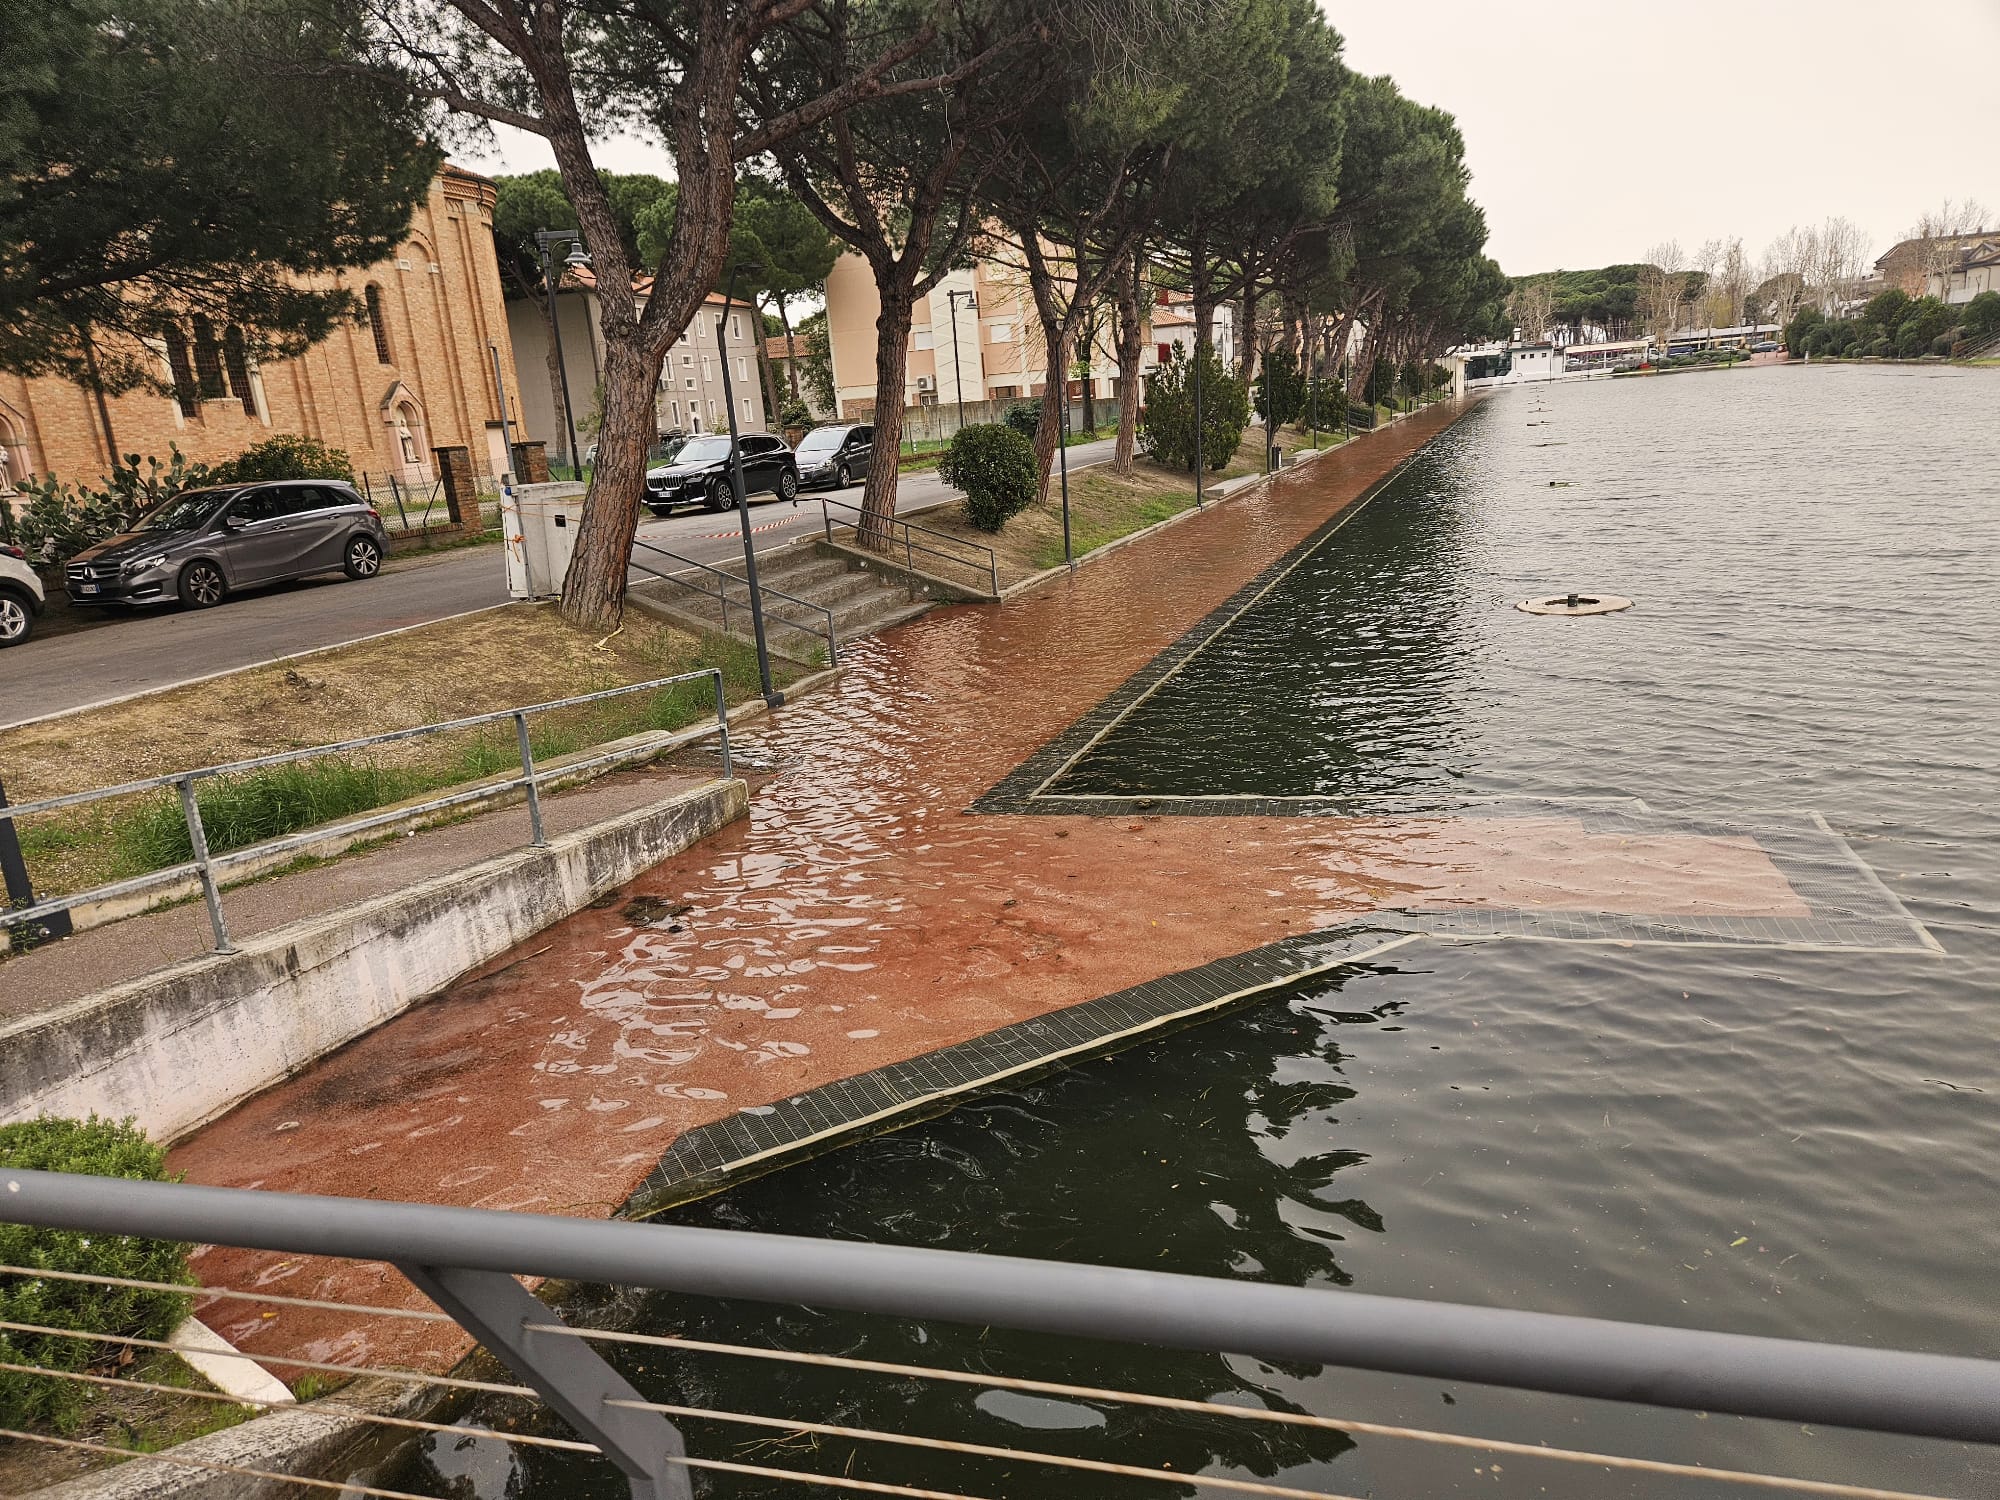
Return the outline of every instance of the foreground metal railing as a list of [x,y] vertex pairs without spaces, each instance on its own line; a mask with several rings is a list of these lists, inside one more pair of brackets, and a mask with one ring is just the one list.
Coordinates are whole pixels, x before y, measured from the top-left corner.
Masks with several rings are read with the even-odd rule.
[[[718,601],[722,631],[728,632],[731,600],[728,591],[731,584],[742,587],[744,597],[735,603],[739,615],[750,614],[749,585],[746,578],[643,541],[634,541],[630,567],[654,578],[686,588]],[[759,598],[774,598],[823,617],[823,627],[816,627],[765,611],[764,622],[767,628],[778,627],[822,638],[827,646],[827,666],[838,665],[834,613],[828,607],[769,586],[760,580],[756,590]],[[679,571],[670,571],[650,564],[635,554],[642,551],[674,563]],[[712,576],[720,582],[711,583],[688,575],[692,572]]]
[[[197,1295],[388,1318],[454,1321],[515,1373],[521,1386],[258,1353],[263,1364],[501,1396],[538,1397],[584,1440],[348,1410],[343,1417],[397,1429],[601,1454],[622,1470],[639,1500],[687,1500],[690,1471],[736,1472],[836,1490],[963,1500],[961,1493],[692,1454],[670,1418],[762,1427],[777,1453],[799,1454],[824,1437],[1150,1481],[1173,1488],[1312,1500],[1320,1489],[1067,1454],[826,1422],[809,1415],[745,1413],[646,1397],[597,1354],[594,1344],[734,1357],[1141,1407],[1221,1421],[1439,1445],[1517,1459],[1686,1479],[1840,1497],[1904,1497],[1907,1492],[1311,1414],[1284,1407],[1179,1398],[977,1370],[955,1370],[764,1346],[570,1326],[519,1284],[523,1275],[1104,1340],[1808,1424],[2000,1444],[2000,1362],[1682,1329],[1126,1269],[787,1236],[169,1184],[0,1169],[0,1222],[391,1264],[444,1313],[208,1288]],[[0,1321],[0,1333],[169,1349],[175,1344]],[[5,1431],[0,1438],[90,1448],[53,1434]],[[231,1466],[167,1451],[152,1461],[229,1470]],[[411,1497],[350,1480],[342,1494]],[[81,1375],[101,1388],[144,1385],[115,1375]],[[17,1362],[0,1369],[61,1379],[60,1373]],[[0,1266],[0,1275],[49,1276],[47,1268]]]
[[[551,773],[536,767],[527,721],[536,715],[706,679],[711,681],[724,778],[733,775],[728,736],[726,695],[721,671],[706,669],[561,699],[174,773],[11,806],[0,803],[0,823],[12,822],[87,804],[172,788],[176,793],[193,858],[142,875],[43,900],[19,909],[0,909],[0,930],[28,926],[73,908],[198,878],[207,907],[216,952],[234,952],[222,910],[218,872],[326,840],[354,835],[429,813],[483,800],[509,788],[525,787],[533,846],[546,846],[540,796],[540,782]],[[210,852],[196,788],[198,783],[303,761],[511,721],[515,731],[522,774],[499,782],[485,780],[468,789],[340,823],[251,844],[223,853]],[[616,751],[565,764],[557,774],[565,776],[626,757]]]
[[[899,532],[906,565],[912,571],[917,571],[916,555],[984,575],[992,597],[997,598],[1000,592],[996,554],[990,548],[894,517],[868,517],[860,507],[821,497],[825,540],[832,544],[837,526],[847,529],[859,547],[864,530],[879,528],[888,540],[888,551],[892,556]],[[919,535],[960,550],[955,552],[915,540]],[[836,521],[832,513],[837,510],[851,513],[856,519]]]

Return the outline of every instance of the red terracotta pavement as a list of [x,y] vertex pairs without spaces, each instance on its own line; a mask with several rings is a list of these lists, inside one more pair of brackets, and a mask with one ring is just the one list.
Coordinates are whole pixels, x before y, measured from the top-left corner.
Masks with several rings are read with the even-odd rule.
[[[976,797],[1453,418],[1434,408],[1004,606],[947,608],[844,650],[844,677],[740,739],[742,754],[776,766],[744,820],[645,875],[622,894],[688,905],[675,929],[623,914],[623,901],[581,912],[470,979],[207,1127],[175,1151],[171,1165],[199,1182],[585,1215],[610,1214],[685,1129],[1372,908],[1431,904],[1800,916],[1806,910],[1759,849],[1745,840],[1593,837],[1572,820],[981,816],[963,811]],[[203,1316],[251,1349],[441,1367],[466,1351],[452,1330],[224,1303]],[[262,1284],[290,1294],[412,1305],[418,1298],[390,1271],[212,1249],[196,1265],[209,1284]]]

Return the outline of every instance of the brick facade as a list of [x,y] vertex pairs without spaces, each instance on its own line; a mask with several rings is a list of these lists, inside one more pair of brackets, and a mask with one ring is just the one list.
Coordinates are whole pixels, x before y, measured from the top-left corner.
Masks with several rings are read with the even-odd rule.
[[[153,347],[161,379],[176,395],[141,389],[107,400],[118,452],[165,457],[173,444],[192,459],[218,462],[279,433],[303,434],[348,452],[358,475],[425,485],[438,476],[434,448],[463,445],[478,478],[490,481],[504,457],[490,343],[497,344],[510,421],[519,423],[518,393],[491,228],[492,181],[447,165],[413,215],[408,237],[392,259],[339,278],[364,299],[371,316],[343,327],[296,359],[255,360],[223,335],[191,325]],[[94,482],[104,473],[110,456],[96,402],[83,387],[58,379],[28,379],[0,372],[0,446],[7,458],[0,491],[29,474],[53,473],[68,480]]]

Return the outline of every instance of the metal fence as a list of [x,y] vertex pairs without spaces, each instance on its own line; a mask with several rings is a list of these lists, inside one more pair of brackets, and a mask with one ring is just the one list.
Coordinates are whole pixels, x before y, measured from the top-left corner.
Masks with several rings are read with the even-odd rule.
[[[800,1306],[1364,1371],[1927,1438],[2000,1444],[2000,1362],[1646,1325],[1148,1271],[780,1235],[217,1188],[0,1169],[0,1221],[103,1235],[127,1235],[392,1265],[442,1311],[289,1297],[260,1289],[207,1288],[198,1295],[372,1317],[455,1322],[512,1371],[520,1385],[261,1352],[255,1358],[280,1370],[382,1378],[433,1390],[538,1399],[576,1433],[575,1440],[512,1421],[502,1428],[346,1410],[340,1416],[397,1430],[601,1455],[622,1472],[638,1500],[687,1500],[691,1473],[726,1473],[796,1483],[806,1490],[972,1500],[960,1491],[876,1481],[863,1474],[778,1466],[776,1459],[814,1452],[821,1439],[1023,1466],[1051,1481],[1059,1474],[1151,1482],[1166,1491],[1313,1499],[1326,1491],[1223,1473],[1174,1471],[1135,1451],[1116,1461],[1012,1443],[1006,1447],[822,1419],[827,1414],[742,1412],[701,1405],[692,1390],[640,1391],[596,1352],[614,1346],[810,1366],[849,1382],[875,1375],[1171,1414],[1205,1423],[1262,1423],[1265,1434],[1314,1432],[1442,1447],[1547,1478],[1546,1466],[1612,1471],[1684,1482],[1876,1500],[1916,1500],[1904,1491],[1307,1413],[1296,1409],[1014,1377],[987,1367],[954,1369],[798,1349],[791,1335],[752,1345],[570,1325],[520,1285],[524,1275],[796,1308]],[[768,1436],[767,1463],[691,1452],[677,1421],[746,1425]],[[72,1338],[171,1350],[177,1344],[0,1320],[14,1338]],[[413,1500],[407,1491],[306,1477],[292,1481],[355,1495]],[[247,1472],[195,1453],[170,1450],[133,1461]],[[0,1265],[0,1274],[147,1285],[43,1268]],[[0,1437],[56,1446],[101,1447],[50,1433],[0,1431]],[[112,1389],[147,1386],[115,1374],[52,1375]],[[18,1374],[51,1373],[17,1361],[0,1368]]]
[[[945,566],[985,584],[990,597],[998,598],[1000,589],[996,554],[990,548],[892,516],[867,518],[860,507],[822,497],[823,530],[828,543],[836,541],[836,527],[845,530],[849,542],[857,547],[881,552],[891,559],[900,550],[907,568],[918,570],[917,554],[924,555],[926,571]],[[884,545],[878,549],[863,540],[864,530],[878,533]],[[854,519],[835,519],[834,511],[845,512]]]
[[[743,576],[635,539],[629,568],[717,601],[720,627],[726,634],[730,628],[730,608],[733,601],[738,614],[746,623],[751,617],[750,585]],[[766,628],[778,627],[825,640],[827,666],[838,664],[834,613],[829,607],[775,588],[760,581],[756,589]],[[818,626],[791,620],[772,612],[766,600],[774,599],[823,617]],[[671,566],[660,566],[636,555],[643,552]],[[741,597],[731,601],[730,586],[741,588]]]
[[[347,837],[430,813],[490,798],[497,792],[525,787],[533,846],[546,845],[539,785],[551,773],[536,766],[527,723],[530,716],[706,679],[712,683],[724,778],[732,775],[724,684],[720,670],[707,669],[546,702],[175,773],[0,808],[0,820],[13,822],[96,802],[170,789],[177,795],[193,858],[141,875],[0,912],[0,928],[28,927],[76,907],[198,877],[208,912],[216,952],[234,952],[222,910],[218,872],[329,839]],[[198,782],[509,721],[515,729],[522,774],[361,818],[220,853],[210,852],[196,789]],[[567,763],[558,774],[566,776],[625,757],[617,751]]]
[[450,519],[442,478],[416,483],[400,479],[393,473],[377,474],[363,473],[358,476],[358,486],[371,505],[379,511],[390,534],[419,534],[433,527],[449,523]]

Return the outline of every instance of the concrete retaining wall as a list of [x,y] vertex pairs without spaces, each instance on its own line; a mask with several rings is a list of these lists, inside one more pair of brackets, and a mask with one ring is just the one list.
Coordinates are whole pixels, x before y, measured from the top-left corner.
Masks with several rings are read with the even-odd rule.
[[516,850],[480,864],[248,939],[238,953],[205,955],[0,1029],[0,1123],[40,1114],[131,1116],[156,1140],[169,1142],[437,992],[460,976],[746,813],[747,789],[742,781],[717,782],[553,840],[548,848]]

